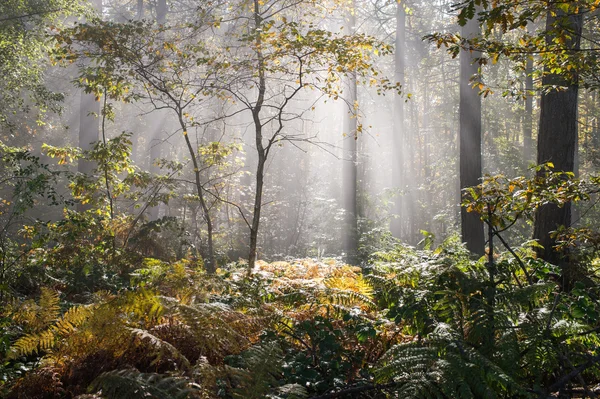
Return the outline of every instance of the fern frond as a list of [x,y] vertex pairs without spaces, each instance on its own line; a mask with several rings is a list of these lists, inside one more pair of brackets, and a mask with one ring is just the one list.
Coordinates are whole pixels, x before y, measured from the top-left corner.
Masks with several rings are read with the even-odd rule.
[[102,391],[102,396],[110,399],[185,399],[199,390],[185,379],[159,374],[151,373],[140,373],[139,371],[131,369],[112,371],[102,374],[94,380],[89,389],[89,392]]
[[290,399],[304,399],[308,397],[308,392],[305,387],[298,384],[287,384],[277,388],[275,395],[270,395],[270,398],[275,399],[283,398]]
[[77,327],[81,325],[92,315],[94,308],[93,306],[75,306],[68,309],[55,324],[52,328],[58,333],[65,335],[73,332]]
[[29,334],[18,339],[11,348],[8,358],[13,359],[25,355],[25,356],[49,349],[54,345],[54,339],[55,337],[53,329],[49,329],[39,333]]
[[328,289],[323,293],[324,295],[322,299],[321,298],[321,303],[327,304],[328,303],[341,305],[347,307],[357,306],[361,306],[365,307],[369,309],[376,309],[376,304],[368,297],[358,292],[348,290]]
[[372,299],[373,297],[373,288],[370,283],[366,279],[361,276],[353,276],[351,277],[343,275],[345,276],[336,276],[327,278],[323,283],[326,287],[330,289],[334,289],[346,291],[352,291],[357,293],[367,298]]
[[393,279],[390,279],[385,276],[380,275],[376,274],[370,274],[363,277],[378,293],[391,291],[397,287],[397,286]]
[[237,368],[232,370],[232,377],[236,380],[235,385],[237,386],[233,391],[233,397],[244,399],[260,399],[265,398],[272,389],[277,386],[282,374],[282,368],[283,350],[275,343],[266,342],[251,347],[238,357],[239,364]]
[[26,356],[35,353],[39,353],[53,348],[58,337],[68,335],[75,331],[77,327],[84,323],[90,316],[94,310],[89,306],[76,306],[71,308],[51,326],[45,330],[38,333],[28,334],[18,339],[13,345],[10,352],[9,357],[13,359],[22,356]]
[[304,304],[308,302],[309,296],[307,292],[303,290],[296,290],[291,292],[276,296],[273,301],[282,305],[292,307],[296,306],[299,304]]
[[218,303],[210,304],[187,305],[179,304],[177,310],[184,323],[190,328],[196,339],[203,355],[218,363],[222,360],[224,356],[231,354],[238,353],[249,345],[248,331],[244,331],[244,324],[239,321],[245,316],[238,312],[231,310],[227,305]]
[[124,297],[120,305],[121,310],[126,313],[131,313],[138,318],[146,321],[147,324],[151,324],[159,319],[164,313],[164,309],[162,299],[153,291],[145,289],[141,289],[129,293]]
[[156,352],[156,359],[150,364],[153,365],[167,358],[175,362],[183,370],[187,370],[191,369],[191,365],[189,361],[176,347],[145,330],[134,328],[129,328],[132,334],[141,340],[150,343]]
[[59,292],[43,287],[41,290],[41,295],[39,301],[39,307],[40,307],[38,316],[40,324],[42,328],[48,325],[57,319],[60,313],[60,301]]
[[[382,358],[379,366],[375,371],[376,381],[385,382],[393,381],[398,382],[398,397],[440,397],[463,398],[495,398],[501,396],[516,397],[527,397],[527,393],[516,381],[513,377],[495,362],[475,349],[451,337],[455,334],[448,334],[441,331],[442,335],[432,334],[428,340],[422,343],[413,343],[397,345],[389,350]],[[509,364],[509,370],[515,371],[514,364]]]
[[540,282],[535,284],[529,285],[522,287],[517,287],[510,289],[510,291],[501,292],[496,295],[496,300],[501,304],[515,311],[519,311],[525,307],[538,306],[542,305],[548,298],[551,293],[556,289],[556,283]]
[[36,332],[45,328],[55,320],[57,319],[60,313],[60,304],[59,293],[46,287],[41,289],[40,298],[36,301],[32,299],[26,300],[19,306],[14,306],[16,310],[12,317],[15,322],[27,325],[30,332]]

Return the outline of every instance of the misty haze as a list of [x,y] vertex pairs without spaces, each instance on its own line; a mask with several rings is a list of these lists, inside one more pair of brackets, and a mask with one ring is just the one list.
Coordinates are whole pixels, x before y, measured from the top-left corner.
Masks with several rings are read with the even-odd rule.
[[600,269],[600,182],[599,13],[597,0],[552,1],[351,0],[5,0],[0,3],[0,267],[0,397],[13,398],[502,398],[596,398],[600,393]]

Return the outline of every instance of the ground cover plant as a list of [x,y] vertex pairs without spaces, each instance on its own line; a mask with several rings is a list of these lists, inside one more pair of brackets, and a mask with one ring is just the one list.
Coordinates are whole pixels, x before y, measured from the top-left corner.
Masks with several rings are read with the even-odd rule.
[[369,267],[362,269],[331,259],[300,259],[268,263],[261,261],[249,277],[245,265],[233,263],[208,276],[200,264],[188,260],[168,261],[146,258],[119,290],[90,292],[85,302],[75,304],[59,291],[60,284],[45,286],[29,298],[12,298],[3,309],[2,390],[6,398],[94,397],[99,398],[141,397],[272,398],[337,397],[547,397],[557,392],[567,395],[591,393],[597,377],[597,287],[579,284],[569,292],[562,292],[556,278],[560,270],[535,258],[530,247],[514,248],[520,262],[509,251],[495,256],[495,282],[491,284],[486,259],[473,260],[455,238],[434,249],[421,250],[401,245],[373,254]]

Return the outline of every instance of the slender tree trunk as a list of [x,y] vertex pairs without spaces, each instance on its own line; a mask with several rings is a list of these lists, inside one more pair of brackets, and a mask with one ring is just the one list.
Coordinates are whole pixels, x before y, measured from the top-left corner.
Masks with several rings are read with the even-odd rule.
[[[344,251],[346,255],[346,262],[352,264],[356,263],[357,259],[358,244],[357,183],[357,142],[358,138],[356,112],[355,106],[357,103],[357,93],[356,76],[351,73],[347,78],[348,93],[346,99],[350,107],[350,111],[345,113],[343,121],[343,131],[345,135],[343,142],[342,188],[342,206],[344,210],[344,226],[343,237]],[[353,9],[347,14],[347,23],[349,35],[355,33],[356,26],[355,10]]]
[[[80,110],[79,114],[80,118],[79,127],[79,147],[83,150],[92,150],[93,144],[99,140],[100,132],[100,124],[99,120],[100,112],[100,102],[93,93],[86,93],[82,91],[80,101]],[[79,160],[78,165],[78,172],[84,174],[90,175],[96,167],[95,163],[87,160]],[[102,9],[102,0],[93,0],[94,9],[101,15]],[[90,205],[78,203],[76,207],[79,212],[90,209]]]
[[[81,95],[80,104],[79,142],[79,147],[83,150],[90,150],[93,148],[93,144],[99,140],[100,130],[100,125],[99,118],[101,110],[100,109],[100,101],[97,101],[95,95],[92,93],[86,93],[82,91]],[[80,160],[78,164],[78,172],[89,175],[94,169],[96,165],[93,161]]]
[[523,150],[523,159],[527,166],[533,159],[533,143],[532,139],[533,121],[533,63],[533,59],[528,59],[526,66],[525,93],[525,113],[523,123],[523,141],[524,145]]
[[255,196],[254,203],[254,211],[250,231],[250,240],[248,274],[254,269],[257,256],[258,234],[259,230],[262,205],[262,199],[264,180],[265,167],[267,155],[263,142],[263,127],[261,119],[261,113],[264,102],[266,88],[265,63],[262,51],[262,40],[258,31],[261,27],[262,23],[262,19],[260,13],[260,0],[254,0],[254,27],[256,35],[255,43],[256,47],[258,78],[258,90],[256,103],[252,109],[252,114],[255,131],[255,141],[258,158],[257,164]]
[[[538,135],[538,164],[553,162],[555,171],[562,171],[573,172],[575,165],[575,154],[577,146],[578,90],[577,76],[571,79],[551,73],[547,69],[542,81],[543,87],[556,86],[561,90],[551,90],[542,94],[540,104],[540,121]],[[556,242],[551,236],[551,232],[556,230],[560,226],[571,226],[571,205],[568,203],[561,207],[551,204],[544,205],[538,209],[535,216],[534,231],[534,238],[544,247],[538,251],[538,256],[551,263],[559,265],[563,268],[563,288],[568,289],[576,278],[576,269],[568,263],[567,254],[556,251],[554,247]],[[582,31],[583,17],[581,13],[567,17],[559,10],[549,10],[546,23],[547,43],[551,44],[555,36],[551,33],[558,28],[571,31],[569,41],[565,44],[568,49],[578,50],[580,46],[580,36]],[[563,21],[561,26],[555,26],[557,21]]]
[[[150,141],[150,171],[156,174],[160,173],[160,168],[155,165],[156,161],[162,157],[162,137],[163,131],[162,127],[164,126],[165,120],[164,115],[160,115],[162,111],[158,111],[160,116],[162,117],[156,129],[153,129],[152,133],[152,137]],[[157,0],[156,7],[156,21],[159,26],[163,26],[166,24],[167,12],[168,12],[166,0]],[[153,221],[158,219],[160,211],[160,204],[159,204],[148,209],[148,218]],[[162,35],[160,35],[158,40],[162,40]]]
[[137,0],[137,10],[136,19],[139,21],[143,20],[144,16],[144,0]]
[[187,126],[183,119],[183,111],[179,109],[178,114],[180,125],[183,130],[184,137],[194,168],[195,184],[197,193],[207,227],[207,252],[204,260],[206,272],[212,275],[216,270],[216,263],[214,254],[213,237],[213,225],[209,209],[204,196],[204,190],[201,183],[200,168],[196,151],[192,145],[187,130]]
[[[460,128],[459,135],[460,145],[459,149],[460,153],[460,190],[479,184],[482,174],[481,139],[481,101],[477,88],[471,88],[470,78],[478,72],[478,65],[473,63],[474,55],[467,51],[462,51],[460,55],[460,107],[459,122]],[[470,251],[480,256],[484,254],[484,234],[483,223],[476,212],[467,212],[466,208],[461,207],[461,229],[462,239]],[[479,35],[479,25],[475,16],[462,29],[462,36],[466,38],[472,38]]]
[[[405,157],[406,149],[403,147],[408,143],[405,139],[405,126],[404,122],[405,114],[404,110],[405,102],[403,98],[397,95],[394,99],[393,142],[392,187],[397,190],[403,190],[405,185],[403,177],[405,169]],[[396,28],[395,51],[394,59],[395,65],[395,81],[399,83],[404,89],[405,83],[405,66],[406,16],[403,2],[398,2],[396,6]],[[396,194],[393,205],[390,229],[393,236],[397,238],[403,238],[403,219],[408,216],[402,211],[406,200],[405,194],[401,192]]]

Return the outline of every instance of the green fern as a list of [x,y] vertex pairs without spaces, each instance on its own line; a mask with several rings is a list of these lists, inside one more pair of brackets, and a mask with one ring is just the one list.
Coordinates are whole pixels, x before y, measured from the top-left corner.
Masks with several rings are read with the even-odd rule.
[[102,374],[94,380],[89,389],[89,392],[96,392],[101,391],[102,396],[108,399],[184,399],[198,392],[198,387],[191,383],[185,379],[160,374],[150,373],[140,373],[139,371],[131,369],[112,371]]
[[307,397],[307,390],[296,384],[287,384],[280,387],[283,374],[283,351],[277,343],[269,342],[264,342],[253,346],[235,358],[238,363],[235,368],[229,368],[229,373],[235,385],[231,395],[235,398],[246,399],[278,398],[295,399],[299,399]]
[[[432,334],[429,339],[421,343],[413,343],[398,345],[389,350],[381,360],[380,364],[375,373],[377,381],[383,383],[394,381],[398,383],[397,391],[400,397],[416,397],[433,398],[437,397],[466,398],[493,398],[500,397],[523,398],[529,397],[528,393],[520,386],[515,378],[495,361],[456,338],[456,334],[448,330],[444,331],[438,330],[436,334]],[[514,370],[514,364],[506,366]]]

